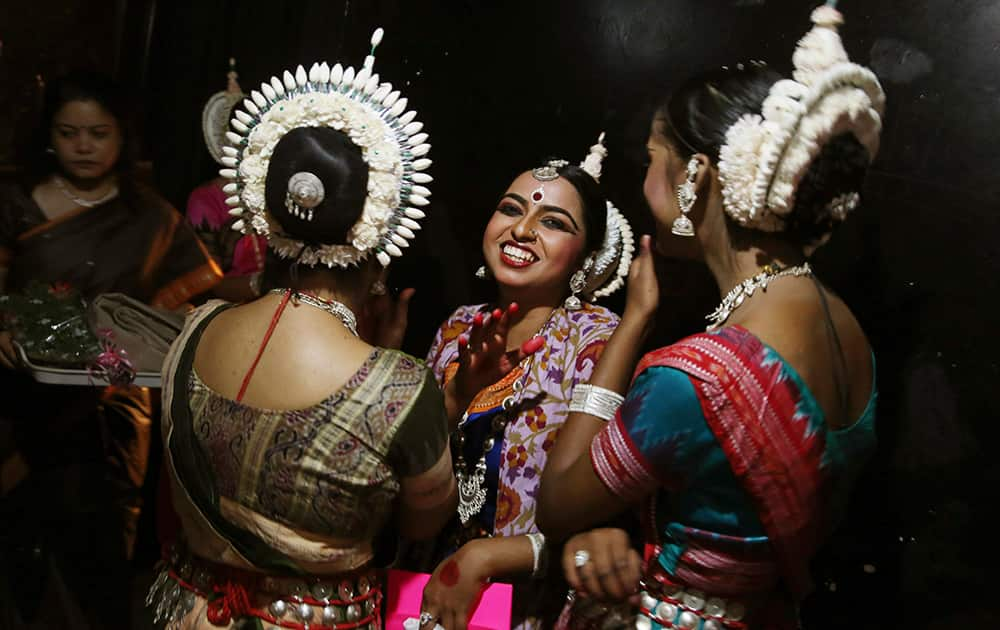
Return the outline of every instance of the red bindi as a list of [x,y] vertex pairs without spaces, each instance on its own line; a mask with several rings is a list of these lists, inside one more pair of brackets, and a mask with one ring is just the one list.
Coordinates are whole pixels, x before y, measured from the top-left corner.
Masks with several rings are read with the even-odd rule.
[[449,587],[455,586],[460,578],[460,570],[457,563],[452,559],[447,562],[440,573],[440,579],[443,584]]
[[538,203],[542,201],[544,197],[544,196],[541,191],[535,191],[532,193],[531,198],[533,202]]

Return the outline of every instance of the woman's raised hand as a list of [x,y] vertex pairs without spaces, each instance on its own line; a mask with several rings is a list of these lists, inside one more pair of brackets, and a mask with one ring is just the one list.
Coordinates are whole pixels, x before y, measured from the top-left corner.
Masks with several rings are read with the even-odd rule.
[[414,288],[407,288],[402,290],[396,298],[387,293],[382,295],[372,296],[365,306],[361,337],[373,345],[378,347],[394,349],[401,349],[408,322],[408,312],[409,304],[415,292]]
[[655,264],[649,235],[643,235],[640,239],[639,252],[631,264],[628,279],[625,311],[623,318],[633,317],[645,321],[651,321],[655,315],[659,304],[659,287],[655,269]]
[[519,309],[517,303],[511,303],[505,311],[498,308],[489,314],[478,313],[475,317],[469,332],[460,336],[458,341],[459,357],[459,367],[454,378],[457,396],[464,400],[469,400],[482,389],[498,381],[516,367],[523,359],[544,347],[544,337],[534,337],[526,341],[518,348],[507,351],[507,337],[512,320],[516,317]]

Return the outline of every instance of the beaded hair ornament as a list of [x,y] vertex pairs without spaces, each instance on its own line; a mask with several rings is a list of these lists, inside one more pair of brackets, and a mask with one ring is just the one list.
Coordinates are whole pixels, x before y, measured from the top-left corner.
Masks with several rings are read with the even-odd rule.
[[[245,234],[266,235],[270,247],[282,258],[297,258],[301,264],[346,268],[356,265],[373,255],[386,267],[393,257],[401,256],[425,215],[421,208],[429,203],[431,176],[423,172],[430,166],[428,137],[413,110],[407,111],[407,99],[373,72],[375,50],[385,32],[379,27],[371,38],[371,51],[360,70],[336,64],[331,68],[326,62],[313,64],[308,73],[302,66],[264,83],[242,103],[246,111],[237,110],[231,123],[221,175],[231,181],[224,187],[232,215],[238,217],[232,228]],[[328,127],[344,132],[360,149],[369,169],[368,190],[361,218],[349,229],[346,244],[311,245],[287,236],[265,205],[265,180],[274,147],[285,134],[298,127]],[[286,205],[294,216],[310,221],[324,194],[321,181],[311,173],[296,173],[289,179]]]
[[[601,248],[589,257],[585,265],[585,283],[581,293],[590,301],[610,295],[623,286],[629,271],[634,252],[634,238],[630,225],[624,216],[611,202],[607,200],[606,227],[605,235]],[[604,144],[605,135],[602,131],[596,144],[591,146],[588,155],[578,166],[596,180],[600,181],[603,161],[608,152]],[[544,165],[533,169],[531,174],[538,181],[543,183],[559,178],[558,169],[568,165],[567,160],[551,160]],[[532,195],[532,200],[538,204],[544,198],[544,192],[540,186]]]
[[[718,165],[725,211],[743,226],[770,232],[783,231],[786,217],[794,207],[797,186],[824,145],[833,138],[845,133],[853,134],[874,159],[878,149],[885,99],[881,85],[873,72],[849,60],[837,29],[844,19],[831,2],[812,11],[813,29],[798,42],[793,58],[795,80],[782,80],[773,84],[759,114],[745,114],[728,129]],[[858,194],[850,193],[834,200],[828,208],[835,219],[842,220],[858,204]]]

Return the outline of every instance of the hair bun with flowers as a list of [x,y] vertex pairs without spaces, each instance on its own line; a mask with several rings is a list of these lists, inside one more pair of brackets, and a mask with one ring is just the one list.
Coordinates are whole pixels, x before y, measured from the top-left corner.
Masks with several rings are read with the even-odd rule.
[[[232,227],[245,234],[266,235],[270,247],[282,258],[297,258],[301,264],[345,268],[356,265],[374,254],[384,267],[395,257],[401,256],[425,215],[421,208],[429,203],[431,176],[423,172],[430,166],[428,137],[413,110],[407,111],[407,100],[387,82],[383,83],[373,71],[375,49],[385,33],[379,27],[371,38],[372,48],[361,69],[315,62],[307,73],[302,66],[266,82],[243,103],[245,110],[237,110],[227,137],[230,143],[224,149],[222,176],[231,180],[224,186],[231,214],[239,218]],[[343,131],[360,150],[369,170],[368,191],[361,217],[348,231],[348,244],[309,245],[286,235],[265,204],[265,181],[273,148],[284,135],[297,127],[325,127]]]
[[[783,231],[785,218],[794,208],[797,185],[827,142],[844,133],[852,133],[874,159],[878,149],[885,95],[877,78],[869,69],[849,61],[837,29],[843,21],[841,14],[829,2],[812,13],[813,29],[799,41],[793,57],[794,79],[775,82],[764,102],[761,114],[746,114],[728,129],[718,166],[726,212],[741,225],[770,232]],[[840,200],[831,213],[845,215],[857,204],[857,195],[851,195],[849,199]]]
[[[624,215],[608,200],[605,237],[601,247],[595,255],[593,264],[588,271],[584,294],[591,300],[610,295],[623,286],[629,271],[634,252],[634,238],[630,225]],[[602,172],[602,162],[608,153],[604,143],[605,133],[601,132],[596,144],[592,145],[587,156],[579,166],[599,183]]]

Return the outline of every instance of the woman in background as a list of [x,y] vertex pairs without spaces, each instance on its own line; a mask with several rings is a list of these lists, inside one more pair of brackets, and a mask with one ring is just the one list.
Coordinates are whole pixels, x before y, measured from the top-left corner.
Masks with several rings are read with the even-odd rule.
[[[257,235],[242,235],[230,229],[234,219],[229,212],[231,208],[226,202],[227,195],[223,190],[226,180],[220,175],[192,190],[187,202],[186,217],[226,275],[215,287],[213,293],[220,298],[232,301],[245,301],[260,295],[260,275],[263,270],[267,250],[266,239]],[[217,92],[210,97],[202,111],[202,131],[206,148],[215,162],[222,166],[227,132],[235,111],[245,97],[240,88],[235,70],[235,60],[231,58],[226,90]]]
[[[136,387],[98,388],[39,384],[17,368],[10,332],[0,332],[2,401],[4,518],[10,535],[6,569],[30,590],[21,594],[22,617],[51,616],[52,625],[67,624],[64,606],[47,606],[60,576],[94,627],[121,627],[127,617],[128,559],[132,552],[149,447],[152,407],[149,390]],[[18,292],[33,283],[66,283],[87,298],[118,291],[154,306],[175,310],[219,281],[221,273],[180,215],[158,194],[134,180],[129,114],[122,91],[104,76],[79,72],[51,82],[46,90],[42,120],[22,183],[0,187],[0,264],[5,292]]]

